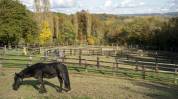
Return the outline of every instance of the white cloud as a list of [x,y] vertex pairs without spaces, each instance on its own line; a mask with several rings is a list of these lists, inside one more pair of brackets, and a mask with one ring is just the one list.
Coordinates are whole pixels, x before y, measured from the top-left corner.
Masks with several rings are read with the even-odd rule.
[[76,7],[77,5],[77,1],[75,0],[51,0],[51,7],[54,8],[67,8]]
[[29,8],[31,9],[33,6],[33,1],[35,0],[20,0],[21,3],[25,5]]
[[120,4],[121,6],[125,6],[129,5],[129,3],[133,0],[123,0]]
[[[77,1],[75,0],[50,0],[51,7],[52,9],[55,8],[69,8],[77,6]],[[20,0],[21,3],[25,5],[30,9],[33,9],[34,0]]]
[[163,11],[161,12],[166,12],[170,10],[167,8],[163,8],[159,10]]
[[145,4],[146,3],[141,0],[123,0],[116,6],[119,8],[126,8],[139,7],[145,5]]
[[105,2],[104,6],[107,7],[111,7],[112,5],[112,0],[109,0],[105,1]]
[[145,2],[139,2],[139,4],[140,6],[145,5]]
[[178,3],[178,0],[171,0],[167,1],[166,5],[162,7],[161,11],[164,12],[175,12],[176,11],[177,13],[178,9],[178,5],[177,7]]
[[[169,2],[164,5],[153,6],[150,4],[145,2],[148,2],[144,0],[100,0],[79,0],[50,0],[51,7],[51,11],[69,13],[74,13],[83,9],[88,10],[93,13],[107,13],[116,14],[120,13],[125,14],[131,13],[129,14],[138,13],[154,13],[174,11],[178,11],[178,0],[169,0]],[[31,10],[33,9],[33,1],[35,0],[19,0],[24,4]],[[97,4],[92,4],[95,3]]]

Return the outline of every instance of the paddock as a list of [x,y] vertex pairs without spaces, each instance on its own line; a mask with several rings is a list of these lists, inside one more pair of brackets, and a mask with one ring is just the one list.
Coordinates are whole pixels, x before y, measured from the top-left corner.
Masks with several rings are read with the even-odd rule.
[[137,80],[130,79],[121,77],[106,76],[100,75],[102,74],[85,73],[81,73],[70,71],[71,86],[72,90],[71,91],[66,93],[66,92],[59,93],[55,90],[54,86],[59,86],[59,82],[58,82],[57,78],[51,79],[45,79],[46,88],[48,92],[44,94],[39,94],[38,91],[38,82],[34,79],[31,78],[29,79],[24,80],[24,84],[20,87],[18,91],[14,91],[13,92],[12,87],[14,72],[17,72],[21,70],[20,68],[3,68],[2,70],[1,68],[0,81],[0,99],[38,99],[90,99],[177,99],[178,97],[178,90],[172,87],[168,87],[165,85],[160,84],[156,83],[151,83],[147,81]]
[[[53,47],[49,48],[38,48],[32,49],[28,48],[27,56],[23,54],[23,48],[11,49],[2,48],[0,51],[0,66],[0,99],[32,99],[36,98],[43,99],[91,99],[178,99],[178,90],[177,83],[178,79],[177,68],[177,64],[178,62],[176,57],[172,58],[171,57],[165,58],[162,52],[158,53],[160,56],[155,58],[155,56],[150,54],[151,52],[136,53],[137,51],[133,49],[129,49],[125,50],[121,47],[88,47],[84,48],[80,47]],[[61,58],[60,61],[67,65],[69,70],[72,90],[69,92],[65,92],[59,93],[55,90],[55,86],[60,86],[57,78],[46,80],[46,88],[48,92],[44,94],[39,94],[38,89],[39,84],[36,80],[31,78],[26,80],[17,92],[12,90],[13,77],[15,72],[18,72],[24,68],[28,65],[33,64],[39,62],[49,62],[53,61],[57,58],[52,51],[58,49],[64,53],[64,57]],[[124,56],[119,57],[119,61],[116,61],[116,54],[122,49]],[[40,60],[45,57],[43,53],[47,51],[52,52],[52,53],[48,55],[46,60]],[[137,55],[141,53],[142,55]]]

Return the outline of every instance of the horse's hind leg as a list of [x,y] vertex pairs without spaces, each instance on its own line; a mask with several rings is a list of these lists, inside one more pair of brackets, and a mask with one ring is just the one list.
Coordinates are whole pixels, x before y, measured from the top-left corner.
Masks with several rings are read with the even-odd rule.
[[60,88],[57,88],[58,93],[59,92],[62,92],[63,82],[62,78],[59,74],[58,77],[58,79],[60,83]]

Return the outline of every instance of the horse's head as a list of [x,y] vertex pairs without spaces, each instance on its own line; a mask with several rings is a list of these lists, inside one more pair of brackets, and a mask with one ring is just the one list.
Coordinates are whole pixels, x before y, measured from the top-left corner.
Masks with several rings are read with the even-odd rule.
[[22,78],[19,74],[15,73],[13,86],[13,90],[18,90],[19,87],[22,82]]

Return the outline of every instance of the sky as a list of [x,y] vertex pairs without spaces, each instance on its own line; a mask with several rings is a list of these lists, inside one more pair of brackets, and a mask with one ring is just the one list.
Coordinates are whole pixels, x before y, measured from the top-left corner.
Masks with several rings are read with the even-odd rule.
[[[117,14],[134,14],[153,13],[159,13],[174,12],[178,12],[178,0],[50,0],[50,5],[51,3],[50,10],[56,12],[60,12],[68,14],[75,13],[78,11],[84,10],[88,10],[91,13],[98,13]],[[22,4],[26,5],[27,7],[28,8],[33,11],[34,10],[33,1],[34,0],[20,0]]]

